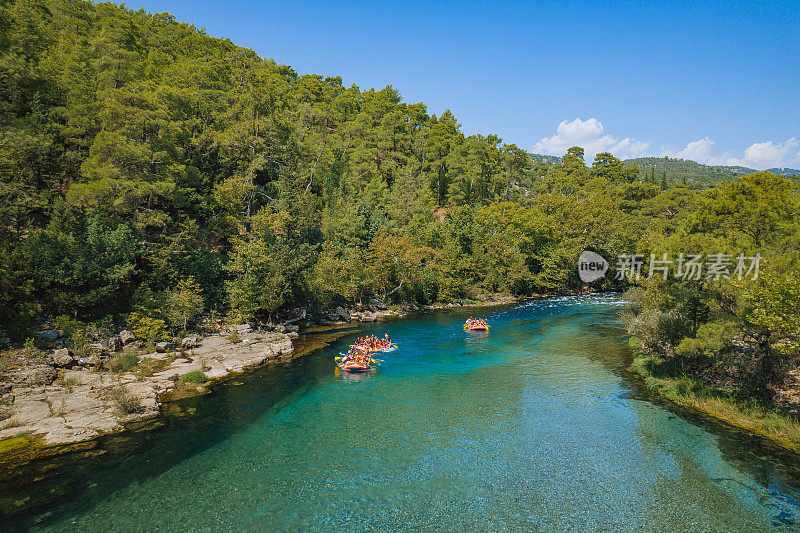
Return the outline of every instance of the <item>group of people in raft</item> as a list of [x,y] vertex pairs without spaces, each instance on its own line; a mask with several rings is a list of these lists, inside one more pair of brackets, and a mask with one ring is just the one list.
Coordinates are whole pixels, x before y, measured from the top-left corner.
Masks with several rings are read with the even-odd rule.
[[[339,368],[347,372],[365,372],[372,369],[374,365],[381,362],[372,358],[372,352],[379,352],[389,351],[398,347],[392,343],[387,333],[381,338],[371,335],[367,337],[359,337],[356,341],[354,345],[351,345],[347,353],[337,358]],[[475,331],[488,331],[489,327],[485,319],[478,319],[468,318],[464,326],[464,330]]]
[[396,347],[386,333],[382,339],[372,335],[365,337],[359,337],[354,345],[351,345],[349,351],[340,358],[338,365],[342,370],[349,372],[364,372],[371,369],[373,365],[379,362],[371,357],[372,352],[386,351]]
[[464,329],[474,331],[487,331],[489,327],[487,324],[485,319],[478,319],[468,318],[464,325]]

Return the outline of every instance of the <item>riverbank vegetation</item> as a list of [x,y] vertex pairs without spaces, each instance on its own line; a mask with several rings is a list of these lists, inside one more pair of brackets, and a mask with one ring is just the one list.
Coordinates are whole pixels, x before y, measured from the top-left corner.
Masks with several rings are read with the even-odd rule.
[[675,369],[672,361],[661,359],[638,352],[633,361],[631,370],[643,378],[649,388],[677,404],[697,410],[705,414],[737,427],[759,434],[795,451],[800,451],[800,423],[794,415],[776,411],[772,405],[751,397],[750,398],[721,390]]
[[[677,375],[771,404],[779,401],[797,356],[800,300],[797,184],[789,179],[760,171],[704,190],[673,182],[602,153],[587,165],[582,148],[571,148],[558,162],[534,157],[494,134],[465,135],[452,112],[430,113],[423,103],[405,103],[394,87],[363,90],[334,76],[306,75],[163,14],[152,15],[111,4],[60,0],[17,0],[0,4],[0,327],[9,338],[20,343],[43,316],[65,326],[75,347],[85,346],[85,333],[124,318],[136,335],[152,344],[195,326],[203,315],[266,321],[301,306],[312,317],[331,307],[371,301],[430,303],[475,300],[488,293],[526,294],[583,289],[575,263],[581,250],[592,249],[612,261],[611,274],[591,286],[595,289],[631,287],[628,326],[646,353],[666,360]],[[726,254],[734,256],[764,257],[758,278],[646,278],[650,255]],[[641,279],[615,279],[614,257],[636,253],[645,257]]]
[[[612,245],[604,230],[584,231],[590,221],[624,224],[609,211],[627,194],[637,174],[606,153],[590,170],[577,149],[558,165],[539,161],[495,135],[464,135],[453,113],[430,114],[423,103],[404,103],[396,89],[366,90],[344,84],[341,78],[305,75],[162,14],[153,15],[108,4],[54,0],[20,0],[0,5],[4,41],[0,45],[0,199],[0,325],[13,339],[22,339],[34,319],[44,316],[87,323],[125,314],[136,336],[154,342],[180,329],[190,329],[205,312],[267,321],[288,308],[302,306],[312,312],[376,298],[396,302],[429,303],[478,298],[485,293],[525,293],[580,285],[571,260],[585,244]],[[576,209],[587,195],[575,189],[592,179],[601,195],[588,210]]]

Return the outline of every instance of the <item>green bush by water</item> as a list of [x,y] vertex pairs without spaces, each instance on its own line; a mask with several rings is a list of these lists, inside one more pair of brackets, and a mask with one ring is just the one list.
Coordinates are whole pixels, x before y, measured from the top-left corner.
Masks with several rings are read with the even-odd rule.
[[180,377],[180,381],[184,383],[204,383],[209,380],[204,372],[200,370],[194,370],[185,374]]

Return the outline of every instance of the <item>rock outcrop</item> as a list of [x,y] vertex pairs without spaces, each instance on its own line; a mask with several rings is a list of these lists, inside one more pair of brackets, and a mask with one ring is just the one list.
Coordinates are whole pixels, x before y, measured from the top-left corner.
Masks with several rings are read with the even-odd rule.
[[[75,362],[88,365],[88,361],[76,361],[66,348],[58,350],[51,356],[52,364],[58,364],[60,371],[50,365],[33,363],[6,371],[0,383],[0,396],[3,412],[0,421],[0,441],[23,434],[39,436],[46,445],[74,443],[93,438],[101,434],[123,430],[126,423],[158,416],[163,395],[184,386],[179,378],[191,371],[202,371],[209,380],[219,380],[236,373],[243,372],[292,353],[293,347],[290,335],[274,332],[233,343],[224,336],[217,335],[201,340],[196,337],[183,339],[182,345],[192,347],[191,359],[174,353],[155,353],[142,355],[161,367],[151,375],[129,373],[121,374],[88,370],[81,366],[69,369]],[[130,347],[135,340],[121,332],[120,342]],[[160,351],[172,350],[171,343],[159,344]]]
[[198,346],[200,342],[199,337],[195,336],[192,336],[181,339],[181,346],[186,349],[190,349]]
[[128,330],[124,330],[120,332],[119,336],[123,346],[127,346],[135,342],[136,338],[134,334]]
[[67,348],[61,348],[63,349],[58,349],[52,354],[51,359],[54,366],[59,367],[68,367],[74,364],[75,360],[73,356]]

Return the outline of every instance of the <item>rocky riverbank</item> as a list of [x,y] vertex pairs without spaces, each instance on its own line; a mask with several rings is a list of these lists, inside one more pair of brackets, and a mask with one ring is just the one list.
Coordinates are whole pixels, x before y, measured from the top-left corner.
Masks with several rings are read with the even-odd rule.
[[294,350],[292,339],[297,333],[272,332],[261,334],[245,330],[239,342],[234,342],[226,336],[215,335],[183,344],[182,350],[135,354],[135,364],[129,371],[115,372],[99,367],[92,368],[84,366],[64,349],[57,350],[45,358],[25,364],[19,361],[5,373],[0,390],[5,418],[0,424],[0,441],[22,437],[46,445],[70,444],[94,438],[101,434],[124,430],[129,423],[157,417],[162,403],[175,397],[206,391],[209,383],[260,366],[269,361],[286,360]]
[[[270,362],[287,361],[296,355],[293,339],[298,337],[296,322],[308,322],[305,310],[300,309],[282,325],[258,330],[258,326],[244,325],[223,326],[221,331],[204,337],[190,337],[157,343],[147,350],[144,342],[125,330],[109,338],[90,342],[84,355],[78,356],[65,347],[58,330],[40,332],[40,339],[54,347],[49,351],[19,349],[5,359],[5,368],[0,368],[0,452],[31,444],[47,447],[79,443],[109,433],[120,432],[133,424],[158,418],[164,402],[208,392],[212,383],[256,368]],[[330,309],[316,324],[325,328],[349,326],[403,316],[411,312],[462,307],[495,306],[516,303],[517,299],[507,295],[489,295],[482,300],[424,306],[409,304],[392,309],[379,300],[370,301],[369,305]],[[127,354],[129,368],[114,371],[114,361]]]

